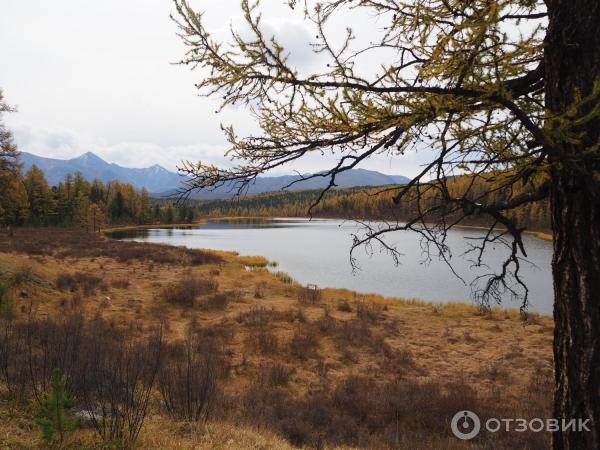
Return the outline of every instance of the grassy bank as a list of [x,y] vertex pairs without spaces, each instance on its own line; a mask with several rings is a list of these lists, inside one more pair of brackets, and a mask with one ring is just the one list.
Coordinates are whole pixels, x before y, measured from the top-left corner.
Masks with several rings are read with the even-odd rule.
[[[73,317],[81,317],[83,331],[103,335],[96,329],[109,330],[103,348],[112,348],[114,335],[122,342],[145,342],[160,329],[167,358],[176,358],[178,346],[193,343],[203,361],[211,361],[210,372],[202,362],[196,369],[200,375],[215,373],[210,407],[198,422],[166,408],[159,375],[153,388],[146,419],[134,447],[146,449],[185,448],[353,448],[474,448],[452,437],[448,424],[454,413],[465,408],[474,409],[484,417],[545,417],[550,415],[552,318],[533,314],[524,322],[517,311],[493,310],[485,313],[467,304],[436,305],[409,299],[393,299],[338,289],[314,289],[299,285],[286,274],[266,271],[267,260],[260,257],[241,257],[233,253],[184,249],[160,245],[119,242],[66,229],[16,229],[12,236],[0,232],[0,281],[9,288],[10,306],[5,307],[0,323],[25,323],[33,317],[45,320],[58,330],[73,326]],[[32,394],[15,401],[4,386],[2,390],[0,448],[44,448],[36,422],[38,406]],[[549,436],[538,433],[492,434],[474,440],[475,448],[537,448],[548,443]],[[68,448],[103,448],[104,443],[90,423],[85,423],[64,442]],[[182,363],[177,359],[170,359],[167,368]]]

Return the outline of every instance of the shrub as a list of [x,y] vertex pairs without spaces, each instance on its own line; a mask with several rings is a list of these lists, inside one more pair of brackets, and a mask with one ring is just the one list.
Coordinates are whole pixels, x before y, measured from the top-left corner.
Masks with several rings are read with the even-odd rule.
[[206,294],[214,292],[218,289],[218,284],[216,280],[212,278],[203,278],[187,273],[182,276],[178,281],[169,284],[163,288],[160,294],[161,298],[168,303],[186,306],[193,306],[198,296],[202,294]]
[[206,343],[209,343],[222,346],[233,339],[235,334],[235,329],[228,319],[222,319],[220,323],[202,326],[201,328],[196,321],[195,328],[191,323],[190,327],[190,331],[194,333]]
[[356,315],[358,319],[369,321],[376,321],[382,319],[384,316],[385,306],[372,302],[367,302],[361,301],[356,304]]
[[322,291],[315,285],[310,284],[303,287],[299,287],[297,293],[298,300],[302,303],[307,303],[314,304],[320,301],[322,296]]
[[263,331],[256,333],[252,333],[247,337],[246,342],[249,347],[255,350],[264,355],[276,353],[279,347],[277,336],[269,331]]
[[336,338],[340,346],[358,346],[370,344],[372,334],[367,324],[361,320],[351,320],[347,321],[343,321],[338,324]]
[[255,286],[254,298],[261,299],[265,297],[265,295],[266,283],[261,281]]
[[120,289],[127,289],[129,288],[131,284],[129,280],[125,278],[119,278],[111,281],[111,283],[112,287]]
[[157,374],[160,369],[163,343],[160,333],[154,335],[143,341],[133,341],[100,320],[98,326],[92,328],[86,338],[80,352],[82,360],[79,367],[77,396],[82,402],[84,411],[99,435],[108,443],[116,443],[118,447],[130,447],[136,441],[146,417]]
[[168,246],[130,241],[118,241],[104,238],[99,235],[87,233],[83,230],[72,228],[58,228],[48,227],[31,229],[26,227],[14,229],[15,239],[3,239],[0,234],[0,251],[23,253],[31,255],[54,255],[60,257],[105,257],[112,258],[125,262],[133,260],[141,260],[156,263],[196,265],[209,264],[215,264],[223,262],[223,258],[213,252],[194,249],[182,248],[175,252]]
[[210,296],[202,301],[201,307],[205,310],[224,310],[227,305],[229,300],[226,294],[221,293],[217,293]]
[[216,352],[216,347],[203,345],[197,337],[189,336],[186,340],[168,345],[166,350],[166,359],[159,373],[158,380],[158,386],[166,409],[173,418],[197,421],[203,421],[208,418],[213,403],[217,397],[218,391],[217,381],[225,372],[225,363],[223,357]]
[[337,309],[338,311],[343,312],[352,312],[352,308],[350,304],[347,300],[345,300],[338,304]]
[[57,277],[55,284],[59,290],[68,290],[74,293],[77,289],[77,284],[74,277],[70,274],[66,273],[60,273]]
[[[159,334],[135,341],[122,330],[100,318],[85,320],[80,314],[71,314],[56,320],[48,318],[39,319],[31,315],[27,322],[0,320],[0,383],[5,385],[11,398],[25,401],[31,394],[40,406],[42,414],[39,424],[49,438],[52,426],[57,432],[56,424],[64,415],[58,411],[49,416],[48,405],[50,401],[56,406],[58,402],[66,407],[68,402],[64,392],[72,393],[80,407],[98,433],[106,442],[115,443],[120,447],[131,445],[135,441],[144,422],[161,356],[162,339]],[[61,378],[57,378],[56,367],[65,375]]]
[[102,282],[102,278],[86,273],[78,272],[74,274],[61,273],[57,276],[56,283],[56,287],[61,290],[67,290],[71,292],[75,292],[80,289],[86,295],[90,295],[96,292],[97,289],[105,287]]
[[337,322],[335,318],[331,316],[331,315],[328,309],[325,309],[322,317],[315,321],[315,325],[319,330],[323,334],[327,335],[332,334],[336,331],[337,326]]
[[31,266],[22,266],[13,273],[10,278],[10,283],[12,286],[19,287],[24,285],[34,280],[35,280],[35,275]]
[[263,306],[254,306],[247,311],[240,312],[236,320],[240,323],[253,327],[262,327],[269,323],[273,317],[274,313],[274,310],[269,310]]
[[259,382],[267,386],[274,387],[281,387],[288,384],[295,370],[280,363],[275,363],[273,364],[267,364],[260,366],[258,373],[258,378]]
[[303,331],[297,330],[294,334],[289,344],[289,350],[291,355],[299,359],[307,359],[315,356],[319,346],[319,341],[317,336],[313,330],[307,327]]

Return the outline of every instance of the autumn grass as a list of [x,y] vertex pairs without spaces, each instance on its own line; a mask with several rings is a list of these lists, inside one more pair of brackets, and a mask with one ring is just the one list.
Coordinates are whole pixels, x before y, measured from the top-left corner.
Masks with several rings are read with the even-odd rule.
[[256,268],[263,268],[267,267],[269,263],[268,259],[261,256],[239,256],[237,260],[239,263],[244,265],[244,266]]
[[[15,242],[0,234],[0,282],[7,286],[18,316],[25,319],[32,309],[39,317],[61,316],[76,310],[89,318],[100,316],[116,327],[125,327],[139,337],[162,325],[165,339],[173,341],[185,338],[190,332],[200,333],[203,342],[212,342],[228,363],[229,375],[222,380],[223,403],[207,423],[179,423],[168,418],[156,398],[136,446],[143,449],[232,448],[291,448],[291,444],[315,448],[322,433],[328,448],[394,445],[395,422],[379,419],[387,428],[368,422],[369,411],[353,411],[352,404],[373,408],[370,398],[393,398],[385,392],[400,396],[425,390],[411,402],[397,397],[407,417],[398,425],[405,433],[396,448],[468,448],[453,438],[444,427],[452,410],[460,404],[447,394],[459,386],[471,386],[467,399],[487,414],[546,410],[545,380],[551,378],[552,318],[532,313],[525,321],[517,310],[494,309],[484,312],[472,305],[460,303],[437,304],[414,299],[398,299],[340,289],[306,288],[284,275],[265,270],[247,270],[248,266],[263,269],[269,262],[263,257],[243,257],[231,252],[199,252],[201,256],[210,255],[203,264],[193,264],[188,257],[157,259],[151,255],[156,250],[178,252],[182,250],[137,244],[134,258],[121,258],[118,246],[102,243],[81,253],[78,249],[85,236],[65,236],[63,231],[40,230],[38,236],[27,236],[28,242]],[[10,405],[2,399],[0,406],[1,429],[0,448],[34,448],[41,444],[33,408]],[[74,435],[72,448],[102,448],[90,429],[85,428]],[[191,301],[169,301],[169,293],[184,293],[183,281],[202,280]],[[502,440],[505,448],[535,447],[539,442]],[[80,287],[77,278],[84,281],[91,276],[100,279],[95,288]],[[63,289],[56,284],[62,273],[74,278],[73,290],[69,281]],[[48,242],[42,253],[30,252],[32,242]],[[499,436],[475,445],[499,448]],[[427,401],[444,406],[437,413],[427,413]],[[261,408],[251,413],[240,405],[252,404]],[[321,428],[318,410],[329,418]],[[370,427],[379,430],[372,435],[363,431]],[[503,406],[501,411],[491,407],[497,403]],[[531,391],[537,385],[540,393]]]

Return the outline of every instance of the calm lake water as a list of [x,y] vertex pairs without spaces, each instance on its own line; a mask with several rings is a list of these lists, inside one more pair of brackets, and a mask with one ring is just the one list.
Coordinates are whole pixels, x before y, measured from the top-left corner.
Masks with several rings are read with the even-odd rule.
[[[360,270],[353,271],[348,257],[353,233],[360,233],[360,226],[351,221],[290,219],[250,219],[214,220],[200,226],[184,228],[154,229],[137,229],[111,233],[113,238],[200,248],[235,251],[242,255],[261,255],[280,264],[273,270],[286,272],[301,284],[313,283],[323,287],[345,288],[364,293],[376,293],[393,297],[416,298],[436,302],[460,301],[471,302],[471,282],[479,275],[499,270],[507,251],[506,246],[489,247],[485,261],[490,270],[474,270],[467,257],[461,256],[471,239],[483,236],[480,230],[464,229],[452,231],[447,240],[454,254],[451,261],[456,271],[465,280],[465,284],[453,274],[445,263],[436,259],[428,263],[424,263],[419,238],[414,232],[396,232],[388,236],[387,242],[394,243],[403,254],[399,265],[395,266],[390,256],[375,247],[370,252],[363,248],[355,252]],[[522,262],[522,277],[530,289],[530,311],[552,313],[551,242],[525,235],[524,241],[528,255],[527,262]],[[519,307],[519,301],[506,297],[502,306]]]

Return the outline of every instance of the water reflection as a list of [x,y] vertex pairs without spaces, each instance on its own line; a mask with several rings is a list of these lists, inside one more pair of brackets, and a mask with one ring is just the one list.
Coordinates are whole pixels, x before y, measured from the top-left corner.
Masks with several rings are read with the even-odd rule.
[[[471,288],[460,281],[443,262],[436,259],[425,264],[417,234],[410,232],[398,232],[389,236],[389,241],[395,243],[404,255],[398,267],[394,266],[389,256],[379,253],[376,248],[371,253],[362,248],[356,255],[361,271],[353,272],[349,260],[349,252],[352,242],[351,235],[360,231],[356,223],[351,221],[253,218],[249,219],[226,219],[212,220],[200,226],[171,228],[133,229],[111,233],[113,238],[233,251],[248,255],[261,255],[279,263],[278,269],[287,272],[301,283],[314,283],[322,286],[346,288],[361,292],[408,298],[418,298],[437,302],[456,301],[469,301]],[[522,263],[522,275],[530,290],[530,310],[552,313],[552,286],[550,266],[552,248],[551,243],[527,235],[524,240],[528,253],[528,263]],[[468,259],[461,255],[475,239],[482,236],[482,231],[471,229],[453,230],[448,237],[448,243],[453,251],[452,266],[468,282],[485,273],[499,270],[508,250],[502,245],[490,245],[485,260],[490,269],[474,269]],[[502,304],[516,308],[521,304],[508,298]]]

